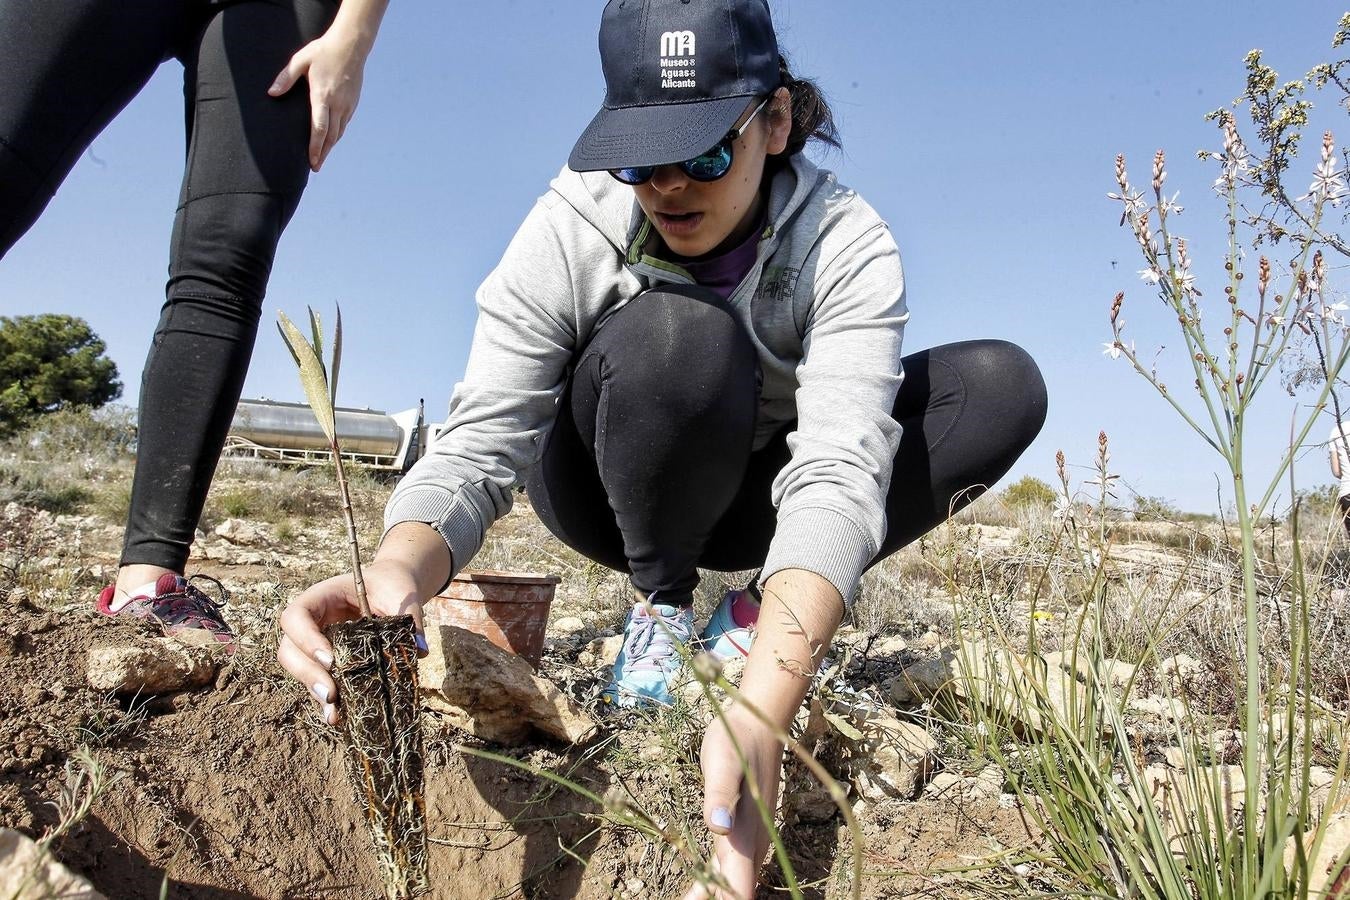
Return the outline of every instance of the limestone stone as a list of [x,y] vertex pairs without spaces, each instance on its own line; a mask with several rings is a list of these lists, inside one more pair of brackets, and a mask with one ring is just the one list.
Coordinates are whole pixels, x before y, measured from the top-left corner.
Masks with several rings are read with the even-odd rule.
[[104,895],[94,889],[86,879],[68,869],[32,840],[19,832],[4,827],[0,832],[0,896],[12,900],[43,900],[57,896],[68,900],[103,900]]
[[238,545],[251,546],[263,543],[267,538],[262,526],[242,519],[228,518],[215,528],[214,534],[232,544]]
[[1127,706],[1130,712],[1140,716],[1159,719],[1166,721],[1182,721],[1188,714],[1187,705],[1180,700],[1153,695],[1145,697],[1131,697]]
[[596,668],[603,665],[613,665],[622,647],[624,638],[622,633],[605,637],[598,637],[590,641],[577,657],[580,665],[591,668]]
[[924,784],[941,765],[941,757],[937,742],[922,726],[883,714],[865,718],[849,716],[862,737],[857,740],[843,737],[845,774],[861,798],[874,802],[892,798],[909,800],[918,795]]
[[[1350,848],[1350,812],[1342,811],[1328,817],[1303,836],[1302,842],[1305,853],[1311,854],[1308,864],[1308,896],[1344,898],[1350,879],[1350,870],[1337,864]],[[1284,859],[1286,869],[1293,874],[1297,856],[1297,848],[1294,839],[1290,838],[1286,844]],[[1312,853],[1314,843],[1320,835],[1321,841],[1316,853]]]
[[1212,795],[1221,801],[1226,821],[1230,826],[1236,824],[1243,804],[1246,784],[1244,774],[1240,766],[1201,766],[1196,769],[1198,783],[1203,784],[1201,797],[1196,797],[1191,784],[1191,775],[1187,771],[1166,766],[1147,766],[1142,773],[1144,785],[1157,809],[1171,845],[1179,849],[1188,837],[1197,837]]
[[587,626],[582,618],[575,616],[566,616],[557,619],[551,625],[549,629],[550,632],[561,635],[572,635],[587,631]]
[[517,744],[527,740],[534,729],[571,744],[580,744],[597,732],[598,724],[584,709],[546,679],[539,677],[523,658],[497,647],[480,635],[453,626],[437,625],[425,629],[429,653],[419,661],[419,678],[424,705],[447,716],[457,726],[477,736],[505,744]]
[[885,682],[883,688],[897,705],[903,706],[921,702],[932,697],[956,680],[959,672],[956,653],[948,650],[933,658],[919,661],[905,668],[901,674]]
[[217,648],[208,646],[189,646],[171,637],[142,638],[134,643],[95,646],[88,649],[86,679],[89,686],[97,690],[126,694],[138,693],[156,695],[203,687],[214,680],[222,656]]

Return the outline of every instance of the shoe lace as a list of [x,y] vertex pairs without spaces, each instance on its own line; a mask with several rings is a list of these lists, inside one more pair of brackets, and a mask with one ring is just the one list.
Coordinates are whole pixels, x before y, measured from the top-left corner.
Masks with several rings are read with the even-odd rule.
[[663,615],[654,609],[649,613],[632,616],[625,637],[624,648],[628,670],[649,670],[662,668],[662,664],[673,656],[678,656],[678,646],[687,645],[692,637],[692,623],[689,617],[678,611],[672,615]]
[[[228,592],[220,581],[210,575],[198,574],[184,580],[182,590],[156,598],[154,609],[157,616],[165,621],[177,622],[193,616],[220,622],[223,608],[228,599]],[[199,580],[205,580],[215,585],[219,599],[214,599],[193,584]]]

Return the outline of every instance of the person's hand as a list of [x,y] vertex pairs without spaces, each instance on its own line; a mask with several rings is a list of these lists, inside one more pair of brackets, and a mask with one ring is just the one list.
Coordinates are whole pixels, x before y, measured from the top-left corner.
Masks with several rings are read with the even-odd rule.
[[747,711],[733,706],[723,718],[715,719],[708,727],[702,744],[701,762],[704,778],[704,820],[715,835],[713,868],[727,885],[726,889],[696,884],[685,894],[685,900],[749,900],[754,897],[760,868],[770,845],[770,837],[761,812],[745,782],[747,777],[730,736],[734,733],[765,808],[772,818],[776,807],[783,747],[768,727]]
[[332,148],[341,138],[356,109],[360,97],[365,61],[370,49],[368,41],[335,26],[319,38],[309,43],[296,52],[268,90],[270,96],[279,97],[289,91],[301,77],[307,77],[311,112],[311,132],[308,153],[311,170],[318,172]]
[[[283,612],[280,621],[282,631],[278,649],[278,662],[306,687],[321,706],[322,717],[330,724],[338,724],[337,689],[329,671],[333,663],[332,646],[321,630],[330,624],[357,619],[360,615],[353,577],[349,572],[315,584],[291,600]],[[413,572],[406,566],[393,561],[383,562],[377,561],[362,568],[371,612],[379,616],[413,615],[419,649],[426,647],[422,629],[422,606]]]

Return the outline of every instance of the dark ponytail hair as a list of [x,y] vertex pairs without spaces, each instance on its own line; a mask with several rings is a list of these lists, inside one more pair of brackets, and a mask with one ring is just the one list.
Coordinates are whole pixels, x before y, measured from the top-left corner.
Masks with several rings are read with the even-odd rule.
[[791,74],[786,57],[779,55],[779,70],[782,86],[789,90],[791,101],[792,124],[786,148],[775,157],[784,161],[802,151],[808,141],[814,139],[839,149],[841,144],[832,113],[819,87],[811,79],[798,79]]

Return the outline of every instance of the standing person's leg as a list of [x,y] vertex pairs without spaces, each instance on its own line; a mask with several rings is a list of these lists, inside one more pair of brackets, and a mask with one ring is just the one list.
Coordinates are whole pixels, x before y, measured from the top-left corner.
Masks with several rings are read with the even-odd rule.
[[1338,507],[1340,511],[1342,522],[1349,538],[1350,536],[1350,495],[1343,495],[1338,497]]
[[168,54],[185,18],[182,0],[144,0],[132,11],[123,0],[0,0],[0,258],[33,225],[90,142],[138,93]]
[[669,703],[668,680],[682,660],[676,646],[692,638],[692,592],[698,581],[697,563],[709,534],[733,498],[742,479],[753,439],[759,377],[754,351],[741,325],[720,298],[700,288],[671,287],[642,294],[605,324],[579,358],[539,465],[528,476],[528,492],[538,517],[567,545],[612,568],[629,571],[636,596],[651,602],[632,611],[625,625],[625,644],[604,697],[624,706],[643,698]]
[[266,90],[296,50],[325,32],[337,9],[333,0],[248,0],[215,10],[183,54],[188,135],[186,171],[172,236],[167,297],[142,377],[137,464],[118,588],[123,593],[184,569],[194,533],[246,375],[276,247],[307,183],[310,113],[307,92],[301,87],[275,99]]

